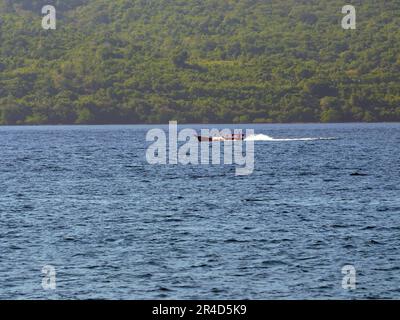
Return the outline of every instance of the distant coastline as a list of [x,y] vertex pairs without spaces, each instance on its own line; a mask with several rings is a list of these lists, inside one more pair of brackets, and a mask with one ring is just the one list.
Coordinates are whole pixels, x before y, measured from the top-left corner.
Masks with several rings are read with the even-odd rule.
[[[226,123],[222,122],[218,123],[184,123],[179,122],[178,125],[191,126],[189,125],[197,126],[201,125],[208,126],[216,125],[217,126],[236,126],[234,125],[241,126],[276,125],[321,125],[344,124],[400,124],[400,121],[374,121],[370,122],[360,121],[350,121],[346,122],[276,122],[254,123]],[[0,124],[0,128],[3,127],[38,127],[45,126],[49,127],[74,126],[94,126],[92,127],[99,126],[167,126],[168,122],[164,123],[107,123],[85,124],[83,123],[79,124],[71,123],[49,124],[44,123],[42,124],[14,124],[10,125]]]
[[344,30],[341,25],[343,0],[302,1],[293,0],[277,1],[140,1],[118,0],[110,2],[108,9],[103,0],[91,0],[57,1],[57,30],[43,30],[41,24],[41,1],[16,0],[10,1],[0,0],[1,23],[0,78],[0,123],[9,125],[64,124],[160,124],[174,117],[180,123],[286,123],[389,122],[400,121],[400,42],[398,38],[398,24],[399,0],[386,0],[384,7],[364,2],[357,18],[357,28]]

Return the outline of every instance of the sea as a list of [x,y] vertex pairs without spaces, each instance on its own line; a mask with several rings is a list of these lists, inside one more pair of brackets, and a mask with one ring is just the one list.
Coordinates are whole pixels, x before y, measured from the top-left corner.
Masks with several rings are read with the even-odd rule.
[[178,128],[191,128],[199,132],[202,128],[254,129],[254,134],[245,142],[254,144],[254,170],[249,175],[235,175],[236,164],[150,164],[146,155],[151,144],[145,137],[152,128],[168,131],[168,126],[124,125],[94,126],[0,126],[0,299],[307,299],[400,299],[400,123],[335,124],[184,125]]

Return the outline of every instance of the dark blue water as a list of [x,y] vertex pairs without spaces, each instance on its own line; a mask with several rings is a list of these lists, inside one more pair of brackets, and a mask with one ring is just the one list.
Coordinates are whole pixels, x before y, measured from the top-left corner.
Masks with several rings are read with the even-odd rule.
[[[253,175],[236,177],[234,165],[196,166],[171,165],[154,167],[145,161],[147,126],[43,127],[0,127],[0,299],[57,299],[146,299],[151,298],[210,299],[391,298],[400,298],[400,124],[341,124],[337,125],[254,125],[256,132],[279,138],[336,137],[336,140],[300,141],[260,141],[255,143],[255,169]],[[45,264],[56,267],[57,290],[42,289],[42,268]],[[342,289],[342,267],[348,263],[356,267],[356,290]],[[355,171],[366,175],[354,176]]]

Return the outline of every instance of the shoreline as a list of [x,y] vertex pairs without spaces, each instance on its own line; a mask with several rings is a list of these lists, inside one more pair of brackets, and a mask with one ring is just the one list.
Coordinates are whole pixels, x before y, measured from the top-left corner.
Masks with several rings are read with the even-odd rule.
[[[178,126],[192,126],[190,125],[198,126],[200,125],[211,126],[215,125],[220,126],[249,126],[272,125],[328,125],[359,124],[400,124],[400,121],[364,122],[357,122],[352,122],[278,122],[256,123],[179,123],[178,121]],[[102,126],[168,126],[168,123],[101,123],[97,124],[24,124],[2,125],[0,123],[0,128],[13,127],[41,127],[43,126],[50,127],[75,126],[73,127]]]

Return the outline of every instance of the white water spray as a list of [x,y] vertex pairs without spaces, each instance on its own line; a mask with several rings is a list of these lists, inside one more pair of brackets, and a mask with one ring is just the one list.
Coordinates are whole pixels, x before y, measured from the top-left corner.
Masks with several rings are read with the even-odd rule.
[[246,138],[245,141],[273,141],[277,142],[282,141],[280,142],[289,141],[309,141],[328,140],[334,140],[337,138],[325,138],[321,137],[317,138],[274,138],[270,136],[263,134],[254,134],[256,135],[251,135]]

